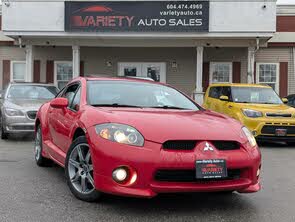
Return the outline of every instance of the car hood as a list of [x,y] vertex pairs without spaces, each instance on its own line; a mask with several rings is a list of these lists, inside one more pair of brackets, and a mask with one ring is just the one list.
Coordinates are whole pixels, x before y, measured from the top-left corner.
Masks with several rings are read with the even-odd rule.
[[105,118],[110,122],[125,124],[135,127],[144,137],[147,140],[155,142],[162,143],[168,140],[225,140],[240,141],[241,143],[245,142],[245,138],[241,136],[241,129],[242,125],[236,121],[221,114],[210,111],[175,111],[148,109],[135,109],[105,108],[94,108],[101,114],[103,113]]
[[24,100],[14,99],[10,99],[5,101],[4,106],[6,107],[18,109],[31,110],[35,110],[37,111],[40,107],[43,104],[49,101],[50,100]]
[[264,113],[288,113],[295,114],[295,108],[289,106],[284,104],[248,104],[242,103],[244,104],[239,103],[235,103],[235,106],[245,109],[252,109],[258,111],[260,111]]

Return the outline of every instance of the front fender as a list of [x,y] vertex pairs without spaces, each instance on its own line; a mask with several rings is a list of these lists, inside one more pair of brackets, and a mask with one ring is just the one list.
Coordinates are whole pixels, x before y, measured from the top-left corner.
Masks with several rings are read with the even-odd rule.
[[48,112],[50,105],[49,103],[44,103],[39,109],[37,113],[37,115],[35,123],[35,132],[37,129],[37,125],[40,123],[41,126],[43,139],[47,139],[48,137],[49,132],[48,123],[48,117],[47,119]]

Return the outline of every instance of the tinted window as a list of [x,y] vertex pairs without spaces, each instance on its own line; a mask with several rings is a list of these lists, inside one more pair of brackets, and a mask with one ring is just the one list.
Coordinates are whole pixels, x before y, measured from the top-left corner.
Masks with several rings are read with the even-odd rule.
[[222,87],[211,87],[209,93],[209,97],[219,99],[221,95],[222,91]]
[[12,85],[9,89],[7,96],[8,99],[21,99],[40,100],[38,99],[44,100],[49,99],[47,100],[54,98],[58,91],[58,89],[57,88],[53,86],[25,85]]
[[67,87],[62,96],[63,97],[68,99],[69,105],[71,105],[73,101],[75,94],[79,86],[79,84],[74,84]]
[[231,88],[229,87],[222,87],[222,94],[221,92],[222,96],[226,96],[230,99],[228,100],[231,100]]
[[81,91],[81,87],[79,87],[78,91],[77,91],[75,96],[74,97],[72,104],[71,103],[70,108],[74,110],[78,110],[79,108],[80,103]]
[[289,97],[288,100],[288,104],[294,106],[295,104],[295,98],[293,97]]
[[114,105],[134,106],[146,108],[167,108],[171,107],[183,109],[194,110],[198,110],[198,107],[190,100],[182,94],[173,88],[161,85],[149,83],[137,82],[115,81],[88,81],[87,86],[88,104],[95,106],[110,106]]

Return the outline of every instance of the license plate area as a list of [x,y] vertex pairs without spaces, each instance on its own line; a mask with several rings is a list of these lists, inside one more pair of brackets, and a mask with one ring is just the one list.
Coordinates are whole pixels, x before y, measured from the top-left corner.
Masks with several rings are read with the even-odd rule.
[[226,161],[223,159],[211,159],[207,160],[197,160],[196,163],[196,178],[199,179],[218,179],[227,178],[227,172]]
[[275,133],[277,137],[278,136],[286,136],[287,134],[287,129],[276,129]]

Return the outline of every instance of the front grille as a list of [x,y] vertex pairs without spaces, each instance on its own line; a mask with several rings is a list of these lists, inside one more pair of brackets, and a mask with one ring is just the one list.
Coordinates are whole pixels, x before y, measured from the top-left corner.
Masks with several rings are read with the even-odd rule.
[[[183,141],[166,141],[163,145],[163,149],[172,150],[193,150],[198,142],[198,141],[185,140]],[[217,149],[222,151],[231,150],[236,150],[240,149],[240,145],[238,142],[232,141],[210,141],[216,148]]]
[[28,110],[27,115],[29,118],[34,120],[35,118],[36,120],[37,111],[29,111]]
[[191,140],[187,141],[186,140],[182,141],[167,141],[163,144],[163,148],[165,149],[174,150],[191,150],[195,148],[197,141],[189,141]]
[[155,177],[154,177],[156,181],[167,182],[194,182],[211,181],[230,180],[240,179],[241,171],[240,169],[228,169],[228,177],[226,178],[203,179],[197,179],[196,176],[196,171],[194,170],[158,170],[155,175]]
[[11,126],[10,129],[13,130],[18,130],[22,131],[25,130],[23,131],[29,130],[30,131],[34,130],[34,126],[19,125],[15,126]]
[[261,131],[262,134],[276,134],[276,129],[285,129],[287,130],[287,134],[295,134],[295,126],[278,125],[267,125],[263,126],[263,127]]
[[236,150],[240,149],[240,144],[238,142],[234,141],[212,141],[212,143],[216,148],[217,149],[222,151],[231,150]]
[[269,117],[281,117],[288,118],[292,117],[292,114],[289,114],[285,113],[287,114],[279,113],[266,113],[266,116]]

